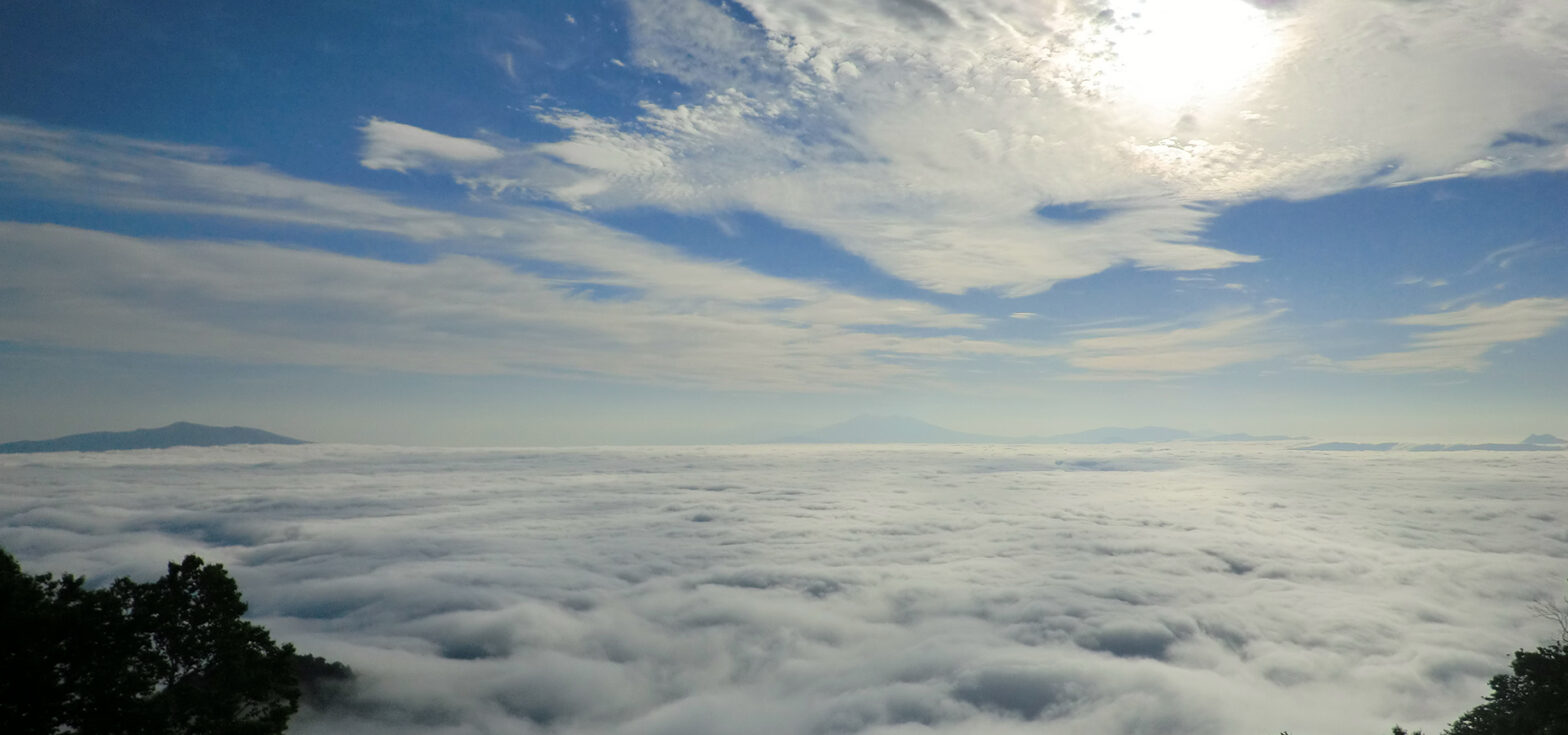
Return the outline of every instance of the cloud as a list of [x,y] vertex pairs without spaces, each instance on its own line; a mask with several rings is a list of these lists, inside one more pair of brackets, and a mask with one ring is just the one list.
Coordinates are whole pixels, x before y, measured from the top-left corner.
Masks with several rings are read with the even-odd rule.
[[[713,95],[702,105],[668,109],[649,106],[629,130],[579,114],[553,113],[543,119],[571,132],[565,141],[536,145],[515,163],[529,173],[542,169],[541,157],[568,165],[568,183],[554,185],[528,174],[509,184],[486,178],[483,189],[525,188],[580,208],[613,208],[650,205],[694,213],[739,208],[761,211],[793,227],[819,233],[890,274],[932,291],[957,294],[972,289],[994,289],[1015,298],[1046,290],[1057,281],[1085,277],[1123,264],[1158,270],[1204,270],[1257,261],[1256,257],[1197,244],[1197,234],[1212,213],[1136,190],[1123,190],[1106,216],[1090,222],[1051,221],[1035,213],[1046,194],[1024,174],[995,169],[994,162],[1062,171],[1106,166],[1101,160],[1050,161],[1044,138],[1010,142],[996,134],[962,130],[927,163],[892,166],[905,158],[926,159],[926,151],[833,153],[833,147],[781,135],[774,127],[796,121],[773,104],[732,91]],[[930,139],[930,131],[905,129],[902,114],[885,133],[888,148]],[[883,164],[864,161],[864,156],[893,157]]]
[[[1035,357],[1051,351],[952,334],[974,326],[973,317],[942,312],[921,302],[870,299],[758,276],[732,266],[659,259],[657,251],[623,263],[610,277],[554,279],[523,272],[481,257],[451,253],[426,263],[397,263],[259,243],[145,239],[59,226],[0,223],[9,263],[0,280],[7,306],[0,318],[0,340],[88,349],[204,356],[256,363],[317,365],[450,374],[581,374],[727,387],[817,391],[941,377],[940,362],[982,355]],[[602,296],[583,290],[588,282],[642,288],[640,296]],[[890,333],[885,327],[900,327],[929,333]],[[873,334],[857,327],[884,327]]]
[[444,164],[471,164],[497,160],[505,155],[503,151],[483,141],[440,134],[409,125],[371,117],[360,129],[365,140],[360,163],[367,168],[377,170],[394,170],[399,172]]
[[939,379],[943,361],[979,356],[1040,357],[1055,353],[1036,344],[995,342],[972,337],[986,321],[915,300],[868,297],[813,282],[764,275],[734,263],[700,259],[568,213],[538,207],[493,205],[474,215],[411,207],[379,193],[303,180],[261,167],[228,164],[221,150],[156,143],[9,121],[0,126],[0,157],[14,175],[27,178],[29,195],[111,208],[383,233],[406,238],[424,251],[427,262],[397,263],[310,250],[296,243],[232,242],[138,238],[57,226],[6,223],[12,259],[3,280],[16,285],[4,323],[6,339],[90,349],[147,351],[251,361],[450,373],[571,373],[730,386],[833,390],[891,379]]
[[1568,299],[1536,297],[1520,299],[1496,305],[1473,304],[1458,310],[1414,315],[1387,320],[1390,324],[1424,329],[1410,339],[1406,349],[1335,363],[1339,368],[1362,372],[1407,373],[1447,371],[1479,372],[1487,366],[1486,355],[1498,345],[1535,339],[1557,329],[1568,317]]
[[1519,260],[1538,256],[1560,250],[1556,247],[1547,246],[1535,241],[1527,241],[1500,248],[1489,253],[1464,273],[1468,276],[1490,269],[1506,270]]
[[1395,284],[1400,286],[1421,285],[1431,288],[1441,287],[1448,285],[1448,280],[1441,278],[1431,278],[1412,275],[1403,277],[1397,280]]
[[[228,565],[258,621],[303,650],[351,663],[361,677],[345,708],[299,713],[291,730],[301,733],[551,732],[556,733],[826,732],[1057,733],[1374,732],[1395,722],[1433,730],[1481,700],[1487,678],[1505,667],[1508,653],[1554,631],[1529,613],[1531,599],[1560,592],[1561,560],[1568,551],[1548,453],[1379,454],[1291,452],[1280,446],[1226,444],[1062,447],[776,447],[454,450],[316,445],[0,457],[0,542],[31,571],[75,571],[100,584],[119,574],[150,578],[188,551]],[[1120,472],[1070,471],[1087,463],[1121,466]]]
[[161,143],[99,133],[45,127],[16,119],[0,119],[0,182],[31,197],[88,204],[106,209],[244,219],[264,222],[385,233],[426,242],[469,235],[477,228],[460,215],[408,206],[383,195],[293,177],[260,165],[227,164],[227,153],[215,148]]
[[563,281],[644,290],[669,299],[738,301],[746,303],[788,302],[807,307],[830,303],[822,312],[862,324],[963,328],[981,325],[975,316],[949,313],[918,301],[858,297],[807,282],[767,276],[734,264],[689,257],[677,250],[573,215],[535,207],[494,207],[484,214],[461,214],[408,206],[375,192],[304,180],[261,167],[225,164],[222,150],[171,145],[72,130],[58,130],[16,121],[0,121],[0,160],[13,164],[18,175],[33,174],[29,194],[115,209],[209,215],[233,219],[311,225],[329,229],[378,232],[406,237],[429,248],[430,253],[514,259],[518,256],[567,267],[576,272],[555,277]]
[[[789,390],[885,385],[888,380],[941,381],[948,365],[978,357],[1044,361],[1078,349],[1073,366],[1116,376],[1192,373],[1267,356],[1257,345],[1233,349],[1211,343],[1188,352],[1166,351],[1160,365],[1092,340],[1074,344],[978,338],[987,320],[916,300],[868,297],[801,280],[768,276],[733,263],[698,259],[565,211],[494,203],[471,215],[409,206],[379,193],[304,180],[261,167],[228,164],[220,150],[163,144],[11,121],[0,127],[0,158],[36,174],[30,194],[110,208],[375,232],[404,237],[425,251],[427,262],[397,263],[311,250],[297,244],[139,238],[58,226],[5,224],[15,259],[5,278],[15,289],[3,327],[5,339],[75,348],[204,356],[243,361],[451,373],[591,374],[631,379]],[[1022,249],[964,239],[962,227],[911,234],[890,223],[843,223],[867,232],[885,226],[880,254],[902,251],[890,265],[938,290],[959,291],[996,277],[1013,280],[1013,294],[1046,288],[1051,280],[1023,283],[1017,278],[1049,260],[1055,277],[1089,274],[1115,261],[1136,259],[1148,268],[1216,267],[1233,256],[1177,241],[1134,254],[1108,242],[1092,249],[1107,234],[1027,215],[1057,236],[1054,244]],[[1123,205],[1095,222],[1175,233],[1191,226],[1196,209]],[[554,267],[518,268],[518,258]]]
[[[1369,4],[1342,0],[1263,7],[1217,0],[1188,4],[1179,15],[1129,2],[1061,4],[1048,11],[1006,0],[952,7],[919,1],[846,6],[814,0],[754,0],[739,13],[696,0],[642,0],[630,4],[634,59],[645,70],[672,76],[689,87],[678,103],[644,102],[639,115],[618,119],[558,108],[538,108],[539,119],[564,131],[563,141],[508,147],[508,157],[467,181],[478,189],[518,192],[595,210],[651,206],[686,212],[754,210],[824,236],[897,278],[945,294],[985,288],[1015,298],[1119,266],[1202,271],[1254,262],[1255,256],[1212,247],[1200,235],[1216,208],[1263,196],[1311,197],[1368,186],[1568,168],[1568,75],[1563,74],[1564,36],[1542,30],[1564,27],[1566,11],[1552,4],[1451,3],[1440,14],[1419,3]],[[1051,221],[1035,214],[1043,206],[1081,206],[1112,214],[1088,221]]]
[[1089,377],[1096,379],[1157,379],[1210,371],[1231,365],[1259,361],[1284,354],[1290,349],[1285,342],[1269,332],[1270,324],[1285,312],[1277,309],[1270,312],[1223,316],[1192,326],[1163,325],[1096,329],[1072,341],[1066,351],[1066,361],[1073,366],[1090,372]]

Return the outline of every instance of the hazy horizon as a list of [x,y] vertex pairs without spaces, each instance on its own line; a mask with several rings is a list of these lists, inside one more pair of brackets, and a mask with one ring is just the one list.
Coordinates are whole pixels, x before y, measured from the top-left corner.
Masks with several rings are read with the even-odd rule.
[[[1398,449],[1448,447],[1458,451],[1474,449],[1506,451],[1532,440],[1550,445],[1563,443],[1553,432],[1539,431],[1508,437],[1492,436],[1465,441],[1438,441],[1428,437],[1391,437],[1384,435],[1338,435],[1331,437],[1220,431],[1193,431],[1176,427],[1146,426],[1101,426],[1060,434],[1007,435],[982,432],[957,431],[909,416],[861,414],[839,422],[818,426],[772,422],[759,422],[702,435],[682,437],[665,434],[663,441],[578,443],[561,441],[520,444],[367,442],[336,442],[284,436],[276,438],[323,444],[420,448],[544,448],[737,446],[781,443],[882,445],[887,444],[1026,444],[1068,446],[1080,444],[1163,444],[1171,442],[1233,441],[1289,443],[1290,448],[1316,448],[1312,442],[1345,443],[1372,442],[1398,445]],[[149,426],[126,429],[104,429],[54,437],[31,437],[19,443],[45,442],[85,435],[114,434],[126,435],[196,423],[181,421],[159,427]],[[71,449],[66,451],[136,451],[142,446],[95,449]],[[172,446],[206,446],[182,440]],[[215,445],[242,443],[226,437]],[[199,429],[220,429],[225,427],[196,424]],[[232,427],[258,430],[265,427]]]

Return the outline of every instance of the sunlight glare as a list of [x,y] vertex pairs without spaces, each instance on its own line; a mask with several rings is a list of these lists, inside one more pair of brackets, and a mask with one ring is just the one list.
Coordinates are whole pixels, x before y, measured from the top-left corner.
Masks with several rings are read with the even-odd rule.
[[1266,11],[1242,0],[1111,0],[1116,25],[1111,40],[1111,58],[1103,72],[1104,92],[1113,99],[1164,110],[1176,110],[1231,98],[1264,75],[1279,52],[1280,43]]

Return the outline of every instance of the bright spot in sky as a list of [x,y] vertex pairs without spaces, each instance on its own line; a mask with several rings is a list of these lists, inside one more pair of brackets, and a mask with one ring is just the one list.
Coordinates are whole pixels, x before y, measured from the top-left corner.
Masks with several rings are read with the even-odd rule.
[[1242,0],[1188,0],[1182,3],[1165,0],[1113,0],[1110,5],[1114,18],[1110,60],[1103,72],[1104,91],[1113,99],[1162,110],[1177,110],[1199,104],[1220,101],[1241,91],[1264,75],[1282,48],[1278,34],[1265,11]]

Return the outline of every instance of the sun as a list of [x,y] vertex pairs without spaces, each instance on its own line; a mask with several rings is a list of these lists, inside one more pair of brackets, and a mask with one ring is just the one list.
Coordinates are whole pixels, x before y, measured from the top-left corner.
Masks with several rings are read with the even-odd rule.
[[1178,111],[1232,99],[1263,77],[1279,54],[1282,42],[1268,11],[1242,0],[1111,0],[1099,70],[1100,91],[1107,99],[1163,111]]

